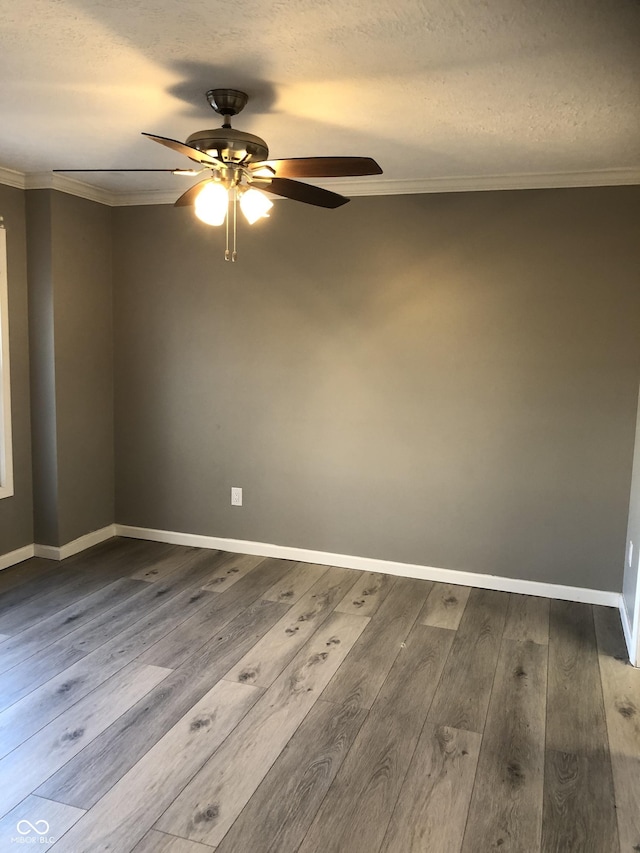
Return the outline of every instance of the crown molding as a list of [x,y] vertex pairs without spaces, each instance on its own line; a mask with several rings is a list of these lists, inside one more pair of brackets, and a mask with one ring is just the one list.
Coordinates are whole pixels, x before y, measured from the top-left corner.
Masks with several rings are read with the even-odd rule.
[[176,186],[176,191],[157,190],[134,192],[120,193],[115,196],[114,206],[164,205],[173,205],[182,192],[189,188],[181,184]]
[[25,189],[52,189],[109,206],[113,206],[117,204],[118,195],[110,191],[95,187],[87,183],[62,175],[49,172],[45,173],[25,174]]
[[110,206],[117,206],[119,197],[117,194],[68,177],[50,172],[42,173],[25,173],[0,166],[0,184],[24,190],[39,189],[52,189]]
[[0,184],[11,187],[22,189],[26,188],[25,174],[21,172],[3,167],[0,167]]
[[[352,180],[313,180],[315,185],[352,197],[415,194],[534,189],[591,187],[629,185],[640,185],[640,169],[613,169],[594,172],[576,172],[449,177],[416,180],[412,179],[399,180],[375,178]],[[162,191],[114,194],[114,206],[128,206],[162,204],[173,204],[177,197],[176,192]]]
[[352,196],[393,195],[535,189],[569,188],[630,185],[640,185],[640,168],[637,169],[615,169],[587,172],[528,173],[482,176],[464,176],[418,179],[398,179],[370,178],[353,181],[344,180],[314,181],[316,185]]
[[[348,181],[337,179],[314,181],[314,184],[351,197],[368,196],[514,190],[640,185],[640,168],[632,169],[613,169],[585,172],[530,173],[482,176],[464,176],[418,179],[401,179],[367,178]],[[174,204],[178,194],[178,187],[175,191],[117,192],[105,190],[63,175],[48,173],[25,174],[15,170],[0,167],[0,184],[23,189],[53,189],[113,207],[124,206]]]

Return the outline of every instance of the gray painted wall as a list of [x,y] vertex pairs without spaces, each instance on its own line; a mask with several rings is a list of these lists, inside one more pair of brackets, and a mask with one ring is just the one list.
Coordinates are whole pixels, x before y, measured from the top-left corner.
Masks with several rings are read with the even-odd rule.
[[[640,405],[639,403],[635,441],[632,480],[626,543],[627,546],[623,584],[624,605],[630,625],[633,625],[635,602],[638,582],[640,547]],[[629,564],[629,542],[633,542],[632,560]]]
[[0,555],[33,543],[32,485],[30,419],[27,275],[26,249],[25,200],[22,190],[0,185],[0,214],[4,217],[7,233],[9,326],[14,480],[14,496],[0,500]]
[[31,191],[29,195],[29,265],[32,335],[32,385],[36,542],[58,546],[114,522],[113,360],[113,324],[111,246],[111,210],[103,205],[57,192]]
[[57,435],[53,293],[52,260],[52,216],[51,207],[52,193],[48,191],[32,191],[26,194],[29,298],[29,331],[32,415],[33,498],[34,538],[38,544],[59,544]]
[[[233,266],[222,261],[222,232],[197,223],[191,212],[164,206],[114,210],[114,254],[116,418],[116,520],[121,523],[258,541],[609,590],[621,590],[640,366],[639,187],[362,198],[334,212],[278,202],[269,221],[240,229],[239,261]],[[230,486],[244,487],[244,508],[230,507]]]
[[56,386],[60,520],[60,543],[64,543],[114,522],[113,329],[111,209],[91,201],[57,192],[53,194],[53,257],[56,368]]

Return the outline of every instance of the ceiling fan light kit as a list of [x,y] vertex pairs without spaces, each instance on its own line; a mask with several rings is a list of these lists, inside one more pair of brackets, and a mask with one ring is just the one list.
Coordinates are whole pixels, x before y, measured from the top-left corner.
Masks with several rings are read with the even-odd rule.
[[240,206],[243,213],[249,224],[254,224],[259,218],[268,218],[270,209],[273,207],[273,203],[260,191],[252,188],[249,188],[243,192],[240,198]]
[[227,190],[223,184],[212,181],[202,188],[195,201],[194,207],[196,216],[204,223],[214,226],[222,225],[227,214],[228,203],[229,199]]
[[[330,209],[336,208],[348,202],[348,198],[325,189],[294,180],[300,178],[345,177],[382,174],[380,166],[370,157],[318,157],[269,160],[269,150],[265,140],[255,135],[231,128],[231,119],[245,107],[248,101],[247,93],[234,89],[210,89],[205,95],[211,107],[224,118],[221,128],[197,131],[189,136],[185,143],[143,132],[146,137],[191,159],[199,168],[167,170],[179,175],[197,175],[208,170],[210,174],[179,197],[174,206],[194,206],[196,216],[208,225],[218,226],[226,223],[226,238],[225,260],[236,261],[237,203],[250,225],[268,216],[272,203],[266,193]],[[230,248],[230,219],[232,227],[233,241]],[[62,171],[86,171],[82,170],[57,170]]]

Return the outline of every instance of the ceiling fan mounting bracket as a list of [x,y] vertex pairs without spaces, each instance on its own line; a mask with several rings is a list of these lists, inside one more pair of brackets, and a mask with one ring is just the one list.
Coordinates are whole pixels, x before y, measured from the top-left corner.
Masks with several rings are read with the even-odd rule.
[[206,96],[210,105],[217,113],[226,117],[234,116],[241,112],[248,102],[248,95],[240,90],[224,88],[218,88],[207,91]]

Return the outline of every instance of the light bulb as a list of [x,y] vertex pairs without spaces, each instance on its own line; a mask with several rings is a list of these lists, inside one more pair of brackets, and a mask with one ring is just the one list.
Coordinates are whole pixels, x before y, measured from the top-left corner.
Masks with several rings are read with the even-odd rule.
[[207,224],[217,226],[223,224],[227,213],[228,205],[228,192],[222,183],[210,182],[205,185],[196,197],[195,204],[195,214],[199,219]]
[[254,224],[259,218],[268,217],[268,211],[272,208],[273,204],[263,193],[255,189],[251,188],[241,195],[240,200],[241,209],[249,224]]

